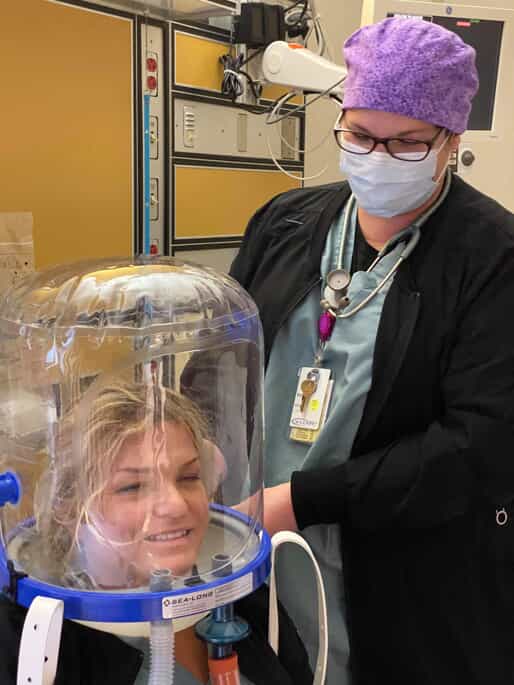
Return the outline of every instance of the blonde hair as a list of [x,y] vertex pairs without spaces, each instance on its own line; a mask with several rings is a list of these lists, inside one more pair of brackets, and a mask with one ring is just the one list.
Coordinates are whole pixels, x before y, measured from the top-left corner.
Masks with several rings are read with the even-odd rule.
[[88,401],[86,393],[80,404],[60,422],[50,465],[40,481],[35,499],[36,526],[43,548],[38,551],[45,556],[43,567],[52,567],[57,574],[64,572],[74,550],[80,525],[84,522],[89,504],[102,493],[111,472],[114,461],[126,440],[147,430],[161,430],[166,423],[179,424],[187,429],[200,458],[201,475],[208,497],[212,495],[215,485],[214,469],[209,449],[207,424],[196,405],[185,396],[163,386],[121,383],[103,388]]

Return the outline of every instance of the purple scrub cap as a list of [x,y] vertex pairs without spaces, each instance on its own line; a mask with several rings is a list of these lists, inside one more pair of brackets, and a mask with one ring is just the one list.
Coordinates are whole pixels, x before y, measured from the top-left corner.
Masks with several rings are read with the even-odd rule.
[[343,102],[343,109],[361,108],[384,111],[407,116],[439,126],[458,134],[466,130],[473,97],[478,89],[478,76],[475,64],[475,51],[454,33],[442,27],[424,20],[395,17],[359,29],[344,44],[344,55],[348,71]]

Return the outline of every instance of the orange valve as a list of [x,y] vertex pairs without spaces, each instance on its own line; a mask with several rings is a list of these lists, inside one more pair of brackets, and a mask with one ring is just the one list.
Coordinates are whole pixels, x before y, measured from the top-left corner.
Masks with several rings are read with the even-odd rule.
[[237,654],[234,651],[230,656],[219,659],[208,658],[208,663],[211,685],[240,685],[239,671]]

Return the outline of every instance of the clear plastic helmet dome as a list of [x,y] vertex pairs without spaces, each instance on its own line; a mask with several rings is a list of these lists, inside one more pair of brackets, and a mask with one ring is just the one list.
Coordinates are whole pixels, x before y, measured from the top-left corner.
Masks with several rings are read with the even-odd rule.
[[[234,578],[227,602],[254,590],[270,569],[261,531],[263,414],[262,409],[263,355],[261,328],[255,304],[235,281],[214,271],[174,259],[141,259],[74,264],[35,274],[11,289],[0,304],[0,475],[4,496],[0,514],[1,545],[0,562],[3,586],[18,580],[18,602],[27,604],[38,591],[73,599],[78,591],[82,599],[66,612],[67,616],[95,620],[98,612],[87,598],[103,593],[140,597],[143,609],[130,615],[134,621],[156,617],[154,610],[144,608],[144,594],[156,588],[152,581],[164,573],[180,607],[188,604],[189,594],[204,585],[214,597],[223,579]],[[204,597],[204,605],[193,605],[190,614],[222,602]],[[115,608],[108,618],[127,621],[128,616]]]

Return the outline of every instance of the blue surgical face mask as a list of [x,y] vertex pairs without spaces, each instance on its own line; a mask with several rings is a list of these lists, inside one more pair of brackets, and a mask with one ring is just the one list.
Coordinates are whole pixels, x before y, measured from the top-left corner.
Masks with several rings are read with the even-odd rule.
[[[394,158],[386,152],[373,151],[365,156],[342,150],[340,168],[347,175],[350,186],[359,206],[371,215],[387,218],[406,213],[423,205],[435,191],[444,172],[434,181],[437,165],[437,155],[446,142],[447,138],[438,149],[430,151],[428,156],[423,161],[405,161]],[[358,146],[346,144],[359,150]]]

